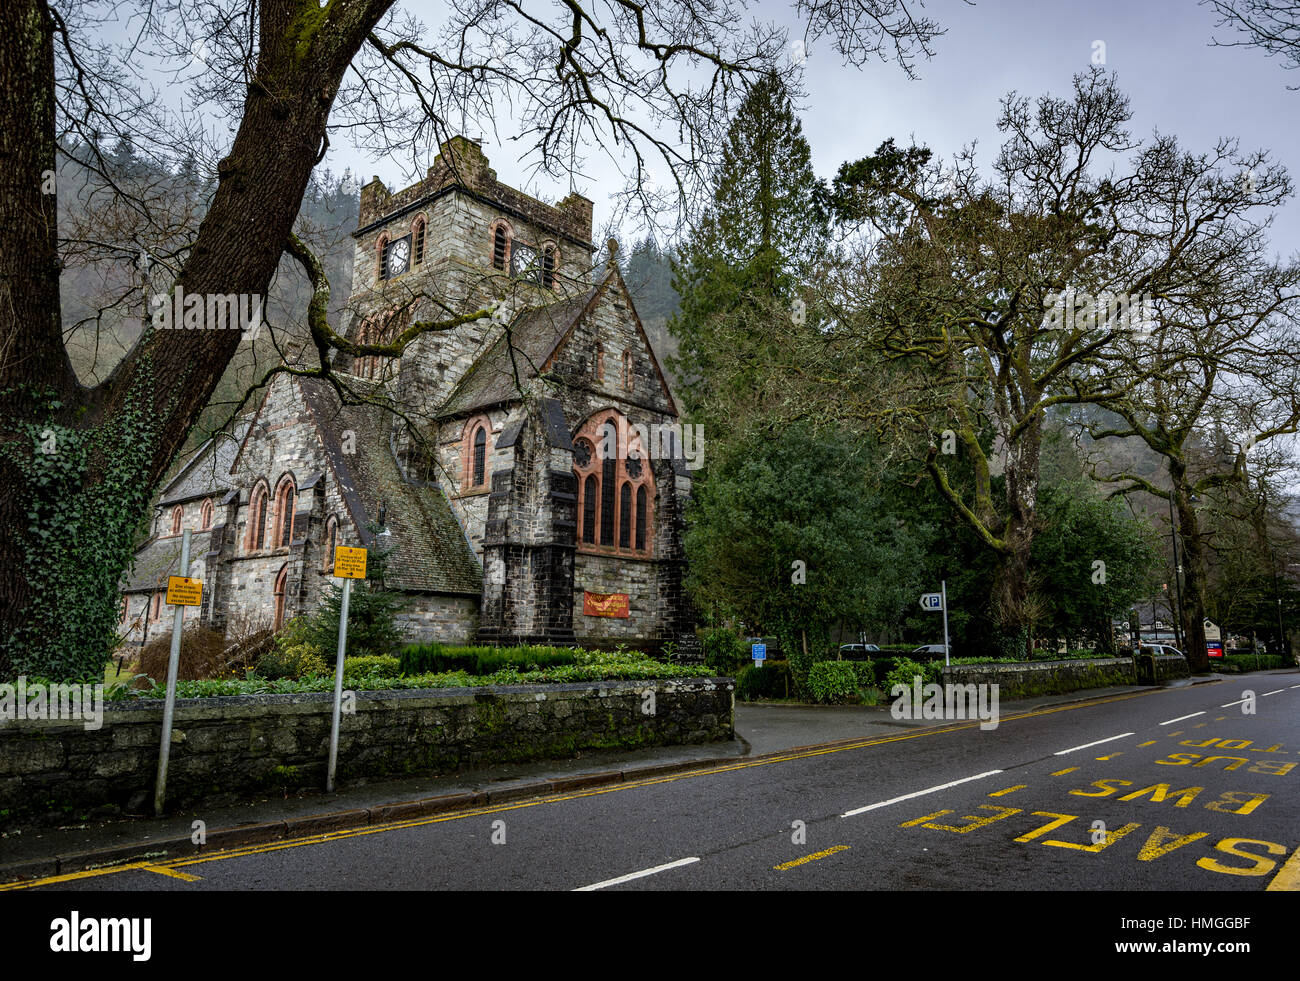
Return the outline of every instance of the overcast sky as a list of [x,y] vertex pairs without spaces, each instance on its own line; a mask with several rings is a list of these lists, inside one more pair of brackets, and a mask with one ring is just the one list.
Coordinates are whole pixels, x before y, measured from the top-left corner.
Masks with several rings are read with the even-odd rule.
[[[1300,175],[1300,137],[1294,124],[1300,105],[1300,93],[1287,90],[1287,84],[1300,84],[1300,73],[1287,72],[1256,48],[1211,47],[1211,38],[1234,39],[1232,31],[1216,27],[1213,11],[1192,0],[995,0],[984,0],[973,6],[954,0],[930,0],[923,10],[948,30],[935,44],[936,57],[916,64],[921,78],[911,82],[895,64],[873,64],[860,69],[846,68],[825,43],[809,50],[801,115],[818,174],[830,177],[842,161],[864,156],[890,136],[902,144],[913,138],[948,158],[966,142],[978,141],[980,164],[987,169],[1001,141],[996,125],[1000,97],[1011,89],[1031,97],[1046,93],[1068,96],[1072,74],[1088,69],[1096,40],[1105,42],[1105,66],[1117,73],[1121,87],[1131,97],[1134,135],[1146,139],[1154,129],[1177,136],[1187,149],[1208,149],[1219,136],[1238,136],[1244,150],[1266,148],[1295,175]],[[363,179],[377,173],[392,186],[408,185],[398,161],[374,161],[346,145],[346,134],[338,134],[327,164],[337,172],[348,166]],[[596,201],[596,226],[610,215],[607,195],[622,183],[607,164],[592,159],[590,187],[578,186]],[[1300,202],[1293,201],[1280,212],[1273,234],[1274,249],[1286,255],[1300,248]],[[505,150],[488,142],[484,147],[503,182],[526,184],[526,167],[517,160],[518,145]],[[765,1],[752,6],[756,17],[795,26],[788,4]],[[432,4],[408,3],[404,5],[436,24]],[[568,188],[539,186],[531,189],[561,196]]]

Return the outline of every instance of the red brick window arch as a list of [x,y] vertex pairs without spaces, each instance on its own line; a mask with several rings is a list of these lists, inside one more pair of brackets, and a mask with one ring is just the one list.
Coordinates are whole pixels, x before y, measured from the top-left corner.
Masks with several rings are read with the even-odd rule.
[[509,268],[510,256],[513,240],[513,231],[509,223],[503,219],[497,219],[490,224],[489,229],[492,267],[497,270],[505,271]]
[[265,547],[265,533],[269,492],[265,481],[259,481],[254,487],[249,499],[248,518],[244,544],[246,551],[259,551]]
[[383,233],[376,242],[376,282],[383,282],[386,278],[386,265],[387,249],[389,242],[389,237],[387,233]]
[[274,582],[273,592],[274,604],[274,614],[273,629],[278,630],[282,628],[285,620],[286,604],[286,593],[288,570],[288,564],[282,566]]
[[420,214],[414,221],[412,225],[412,266],[422,265],[424,258],[427,222],[424,216]]
[[608,409],[592,417],[580,428],[574,440],[574,472],[577,484],[577,544],[580,551],[643,557],[652,557],[655,488],[653,475],[638,436],[623,415]]
[[287,474],[281,478],[276,488],[274,519],[272,543],[273,547],[287,547],[291,544],[296,506],[296,484],[292,476]]
[[207,530],[211,528],[214,514],[214,508],[211,499],[205,499],[201,505],[200,516],[200,530]]
[[[377,345],[390,344],[394,342],[405,319],[407,309],[394,307],[365,318],[355,332],[357,345]],[[359,355],[354,358],[352,375],[370,380],[380,380],[392,376],[398,371],[401,361],[400,357],[381,355]]]
[[481,414],[470,419],[464,429],[462,439],[462,488],[467,492],[482,490],[488,486],[490,475],[489,463],[492,446],[492,427],[490,419],[487,415]]
[[336,516],[330,516],[326,523],[324,537],[322,571],[328,573],[333,572],[335,550],[338,544],[338,521]]
[[182,506],[178,505],[172,509],[170,519],[171,523],[170,528],[170,534],[174,536],[181,534],[182,530],[184,510]]

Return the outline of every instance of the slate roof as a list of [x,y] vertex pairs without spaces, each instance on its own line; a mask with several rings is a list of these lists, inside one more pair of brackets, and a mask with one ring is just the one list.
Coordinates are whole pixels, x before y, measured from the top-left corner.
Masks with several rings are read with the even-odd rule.
[[233,426],[229,435],[223,434],[204,443],[166,487],[160,495],[158,503],[160,507],[201,497],[221,495],[234,487],[230,472],[249,425],[247,418],[240,420]]
[[[127,577],[122,592],[127,593],[146,591],[152,592],[165,587],[168,575],[181,575],[179,565],[182,537],[178,535],[157,538],[146,543],[136,554],[134,565]],[[212,530],[193,532],[191,538],[191,574],[201,575],[203,555],[209,550]]]
[[516,383],[516,368],[520,382],[536,376],[601,288],[599,286],[578,295],[543,306],[528,309],[518,314],[507,331],[476,362],[444,403],[439,415],[448,416],[466,413],[482,407],[518,398],[521,394]]
[[[362,529],[378,516],[381,500],[386,509],[386,523],[392,534],[383,547],[392,546],[385,585],[398,590],[482,596],[482,569],[443,491],[435,485],[405,480],[390,448],[391,416],[380,406],[341,406],[337,394],[328,383],[315,379],[296,380],[318,424],[324,446],[353,520]],[[355,453],[342,454],[340,434],[351,429],[355,434]],[[376,547],[363,529],[364,545]]]

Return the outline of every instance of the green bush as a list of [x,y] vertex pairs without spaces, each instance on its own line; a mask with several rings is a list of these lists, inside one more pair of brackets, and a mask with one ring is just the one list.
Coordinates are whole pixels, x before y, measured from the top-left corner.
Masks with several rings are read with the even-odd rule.
[[729,676],[734,675],[744,667],[750,659],[747,638],[733,630],[723,627],[716,627],[702,632],[701,643],[705,664],[718,674]]
[[373,676],[378,677],[398,677],[401,673],[401,661],[396,657],[385,655],[345,657],[344,664],[344,675],[359,677]]
[[860,691],[874,684],[874,677],[871,664],[866,662],[844,661],[822,661],[814,664],[809,671],[808,688],[815,701],[826,704],[854,704],[861,700]]
[[318,649],[307,643],[300,643],[293,646],[283,647],[279,645],[262,656],[256,663],[256,673],[262,677],[269,680],[314,678],[325,676],[328,670],[323,657]]
[[509,648],[487,647],[454,647],[437,644],[410,645],[402,651],[399,664],[401,675],[412,675],[461,671],[477,676],[488,675],[502,670],[533,671],[576,664],[577,658],[574,649],[524,646]]
[[736,676],[736,697],[743,701],[753,701],[760,698],[785,698],[791,695],[793,688],[793,681],[789,661],[767,661],[761,669],[751,664],[741,669]]
[[[348,685],[358,690],[399,689],[403,690],[472,687],[508,684],[548,684],[610,680],[642,681],[709,677],[714,673],[704,665],[666,664],[639,653],[627,651],[594,651],[577,649],[570,652],[575,662],[547,669],[522,672],[512,668],[482,676],[475,676],[462,671],[386,678],[376,676],[354,677]],[[180,681],[177,691],[178,697],[187,698],[278,693],[283,694],[332,691],[334,679],[327,669],[320,677],[270,679],[264,676],[240,680]],[[156,684],[146,690],[133,692],[116,686],[105,694],[115,700],[164,697],[165,685]]]
[[[1238,670],[1245,671],[1276,669],[1290,666],[1288,660],[1279,655],[1272,655],[1262,654],[1257,656],[1253,654],[1227,655],[1221,660],[1223,664],[1234,667]],[[1219,659],[1215,659],[1212,664],[1216,663]]]
[[913,685],[915,676],[921,675],[924,683],[928,683],[927,678],[936,666],[942,671],[942,661],[936,664],[924,665],[907,658],[894,658],[892,667],[888,672],[881,687],[887,695],[891,692],[896,685],[904,685],[910,689]]

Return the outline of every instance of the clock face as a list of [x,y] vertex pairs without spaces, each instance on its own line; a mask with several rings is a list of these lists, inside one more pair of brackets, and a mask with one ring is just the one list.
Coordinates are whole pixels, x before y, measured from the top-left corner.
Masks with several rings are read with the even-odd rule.
[[387,275],[391,277],[400,275],[406,271],[409,266],[411,244],[409,235],[392,243],[389,245]]
[[522,277],[536,274],[538,253],[536,249],[529,246],[516,244],[512,251],[512,274],[517,277]]

